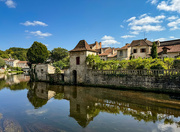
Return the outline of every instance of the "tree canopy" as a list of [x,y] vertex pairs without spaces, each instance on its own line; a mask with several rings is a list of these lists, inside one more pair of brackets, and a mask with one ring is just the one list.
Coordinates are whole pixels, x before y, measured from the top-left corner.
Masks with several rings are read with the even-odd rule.
[[55,62],[63,59],[67,57],[68,57],[68,50],[60,47],[56,48],[54,48],[51,52],[51,58],[53,62]]
[[42,63],[47,60],[49,54],[46,46],[43,44],[39,42],[35,41],[32,46],[28,49],[27,56],[28,61],[33,64]]
[[14,59],[17,59],[23,61],[27,60],[27,50],[29,49],[20,48],[16,47],[12,47],[8,49],[5,51],[1,51],[0,49],[0,57],[5,58],[10,58],[10,57]]
[[0,57],[0,68],[4,66],[5,65],[5,61]]

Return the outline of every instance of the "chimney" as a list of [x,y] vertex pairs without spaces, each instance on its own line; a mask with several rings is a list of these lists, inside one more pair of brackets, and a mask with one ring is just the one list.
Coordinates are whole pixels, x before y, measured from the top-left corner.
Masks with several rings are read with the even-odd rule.
[[128,45],[128,43],[125,44]]
[[112,50],[112,54],[114,55],[114,47]]
[[99,42],[95,41],[96,47],[97,50],[98,48],[98,43]]
[[103,49],[101,47],[101,54],[104,53]]
[[98,48],[102,48],[102,44],[103,43],[99,42],[100,47]]
[[148,38],[143,39],[146,41],[147,39]]

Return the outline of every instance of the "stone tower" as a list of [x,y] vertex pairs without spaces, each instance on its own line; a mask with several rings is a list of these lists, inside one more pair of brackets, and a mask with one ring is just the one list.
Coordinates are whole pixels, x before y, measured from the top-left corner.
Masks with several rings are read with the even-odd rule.
[[73,50],[69,51],[70,53],[70,67],[69,72],[70,78],[70,82],[75,84],[80,83],[81,83],[85,82],[86,78],[84,77],[86,77],[87,67],[86,62],[86,58],[89,54],[93,54],[96,55],[96,51],[91,49],[87,42],[84,40],[80,40],[79,42]]

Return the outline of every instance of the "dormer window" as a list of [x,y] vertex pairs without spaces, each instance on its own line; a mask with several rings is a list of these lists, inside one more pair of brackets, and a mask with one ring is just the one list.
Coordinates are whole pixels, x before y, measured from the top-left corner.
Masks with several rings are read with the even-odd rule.
[[79,65],[80,63],[80,57],[76,57],[76,65]]

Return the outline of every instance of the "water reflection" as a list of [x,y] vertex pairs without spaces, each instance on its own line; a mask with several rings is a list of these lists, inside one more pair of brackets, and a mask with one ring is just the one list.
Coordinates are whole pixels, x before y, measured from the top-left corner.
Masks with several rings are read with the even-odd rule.
[[29,87],[28,82],[30,79],[30,77],[29,76],[25,76],[24,74],[9,76],[2,74],[0,80],[0,90],[4,89],[2,88],[7,88],[11,90],[19,90],[28,89]]
[[[122,114],[124,116],[128,116],[132,118],[137,122],[153,123],[157,125],[157,129],[161,131],[174,131],[169,128],[176,126],[175,131],[180,129],[177,127],[180,127],[180,101],[176,99],[179,97],[175,95],[162,94],[148,93],[128,91],[113,90],[109,89],[101,88],[86,87],[68,86],[50,85],[47,83],[39,82],[33,83],[23,82],[22,76],[18,84],[11,81],[9,84],[9,80],[14,80],[15,79],[0,80],[0,89],[3,89],[5,87],[12,90],[17,90],[28,89],[27,96],[29,101],[35,110],[26,110],[27,115],[35,115],[33,116],[41,115],[48,112],[48,109],[43,109],[50,100],[54,100],[58,101],[65,100],[69,101],[70,106],[69,111],[69,117],[77,122],[82,128],[87,128],[90,123],[99,115],[104,113],[108,113],[114,115],[118,115]],[[56,111],[52,114],[58,115],[61,111]],[[0,122],[3,117],[0,113]],[[16,125],[20,125],[15,121],[14,121]],[[122,120],[121,118],[117,120]]]
[[40,82],[38,83],[33,83],[33,87],[29,90],[28,95],[29,100],[36,109],[46,104],[49,99],[53,97],[59,100],[64,99],[69,100],[70,104],[70,117],[74,118],[82,127],[86,127],[93,119],[95,117],[101,112],[116,114],[131,115],[136,121],[152,122],[156,123],[158,121],[162,121],[166,124],[171,124],[175,123],[179,128],[180,122],[173,119],[180,117],[180,102],[177,100],[173,100],[169,95],[163,94],[145,93],[129,91],[122,91],[114,90],[99,88],[90,88],[71,86],[51,86],[45,83]]

